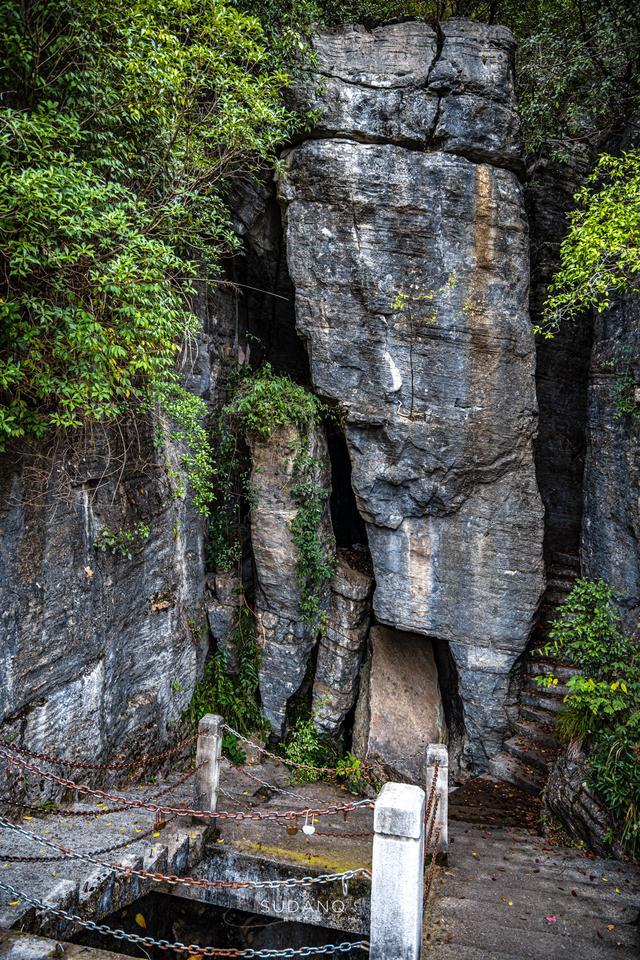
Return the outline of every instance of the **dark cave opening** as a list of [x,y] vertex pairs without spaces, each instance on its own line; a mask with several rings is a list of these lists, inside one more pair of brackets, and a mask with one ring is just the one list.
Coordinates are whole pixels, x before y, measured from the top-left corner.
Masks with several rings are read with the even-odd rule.
[[465,731],[463,702],[459,692],[458,672],[448,642],[442,639],[432,638],[433,651],[437,672],[448,735],[448,744],[450,768],[458,769],[463,748]]
[[332,489],[330,503],[331,517],[337,548],[350,548],[356,546],[368,555],[367,536],[365,524],[358,510],[356,500],[351,481],[352,468],[344,432],[335,421],[330,420],[327,424],[327,438],[331,467]]

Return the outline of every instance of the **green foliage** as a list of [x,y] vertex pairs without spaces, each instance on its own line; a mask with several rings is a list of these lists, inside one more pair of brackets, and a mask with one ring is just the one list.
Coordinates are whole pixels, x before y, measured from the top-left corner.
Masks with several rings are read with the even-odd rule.
[[128,560],[132,559],[135,548],[149,538],[150,532],[149,526],[142,522],[137,522],[133,526],[115,531],[106,526],[102,527],[94,542],[94,547],[103,552],[109,552]]
[[266,364],[258,371],[247,374],[240,380],[234,396],[225,409],[225,413],[234,417],[241,423],[246,432],[267,439],[277,427],[285,425],[295,425],[303,431],[319,420],[325,409],[318,399],[303,387],[294,383],[288,376],[275,374],[270,365]]
[[283,104],[281,93],[287,79],[266,49],[259,22],[223,0],[39,0],[26,4],[13,0],[0,0],[0,82],[6,93],[0,113],[0,253],[3,263],[0,297],[0,448],[17,436],[43,437],[53,430],[118,419],[137,403],[151,407],[159,399],[188,447],[184,464],[192,475],[199,509],[210,504],[210,454],[203,433],[204,408],[181,389],[175,371],[180,348],[199,331],[192,307],[196,278],[215,273],[221,254],[236,246],[223,200],[228,181],[274,162],[276,147],[286,139],[297,121]]
[[[591,770],[591,784],[604,801],[621,830],[622,840],[633,854],[640,846],[640,650],[635,642],[624,634],[614,602],[613,589],[603,581],[578,580],[570,595],[562,606],[550,632],[550,642],[542,652],[555,656],[564,656],[581,671],[568,680],[566,703],[558,722],[560,732],[568,738],[577,736],[584,742]],[[551,675],[536,678],[541,685],[557,684],[559,680]]]
[[381,785],[373,782],[370,773],[366,770],[362,761],[354,755],[351,751],[347,751],[343,756],[339,758],[336,764],[336,778],[343,783],[350,792],[356,795],[360,795],[366,792],[369,787],[373,787],[378,792]]
[[[302,715],[296,719],[283,748],[283,755],[290,761],[316,767],[323,767],[334,768],[339,758],[337,745],[330,737],[319,734],[311,717]],[[295,782],[315,782],[325,779],[325,774],[314,770],[296,769],[293,775]]]
[[295,450],[291,494],[297,505],[296,514],[291,524],[292,537],[297,551],[296,573],[300,590],[300,616],[303,623],[308,625],[313,633],[325,629],[326,615],[323,609],[323,596],[325,589],[335,570],[335,542],[324,543],[320,535],[321,523],[325,511],[329,491],[317,483],[318,461],[310,455],[308,438],[303,435]]
[[561,246],[561,264],[550,288],[543,321],[538,331],[549,337],[562,321],[573,318],[591,307],[600,312],[610,307],[613,297],[640,289],[640,151],[630,151],[617,158],[604,153],[599,159],[596,169],[576,196],[577,208],[570,216],[568,233]]
[[[220,714],[229,725],[245,736],[268,731],[268,727],[261,713],[259,698],[259,667],[260,649],[255,637],[253,613],[246,605],[242,604],[239,610],[232,640],[236,650],[238,668],[236,673],[231,673],[225,651],[217,651],[206,660],[203,676],[196,686],[186,717],[194,727],[206,713]],[[236,738],[226,733],[223,742],[223,748],[227,756],[235,762],[244,762],[245,756]]]
[[637,391],[640,386],[640,373],[636,375],[635,370],[637,358],[634,357],[631,347],[626,345],[616,344],[609,359],[603,363],[603,367],[608,368],[611,372],[613,383],[612,393],[615,409],[614,418],[629,420],[633,426],[640,426],[640,403],[636,398]]

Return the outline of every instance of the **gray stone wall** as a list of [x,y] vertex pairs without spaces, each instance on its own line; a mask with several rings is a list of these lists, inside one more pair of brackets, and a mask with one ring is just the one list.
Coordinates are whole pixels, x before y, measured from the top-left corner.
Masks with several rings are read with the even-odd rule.
[[[63,453],[37,451],[17,461],[5,456],[0,467],[0,712],[2,736],[15,737],[30,748],[77,759],[98,760],[157,751],[167,742],[189,700],[205,654],[203,595],[203,523],[186,502],[167,470],[166,461],[180,474],[176,451],[167,443],[157,447],[152,424],[138,419],[119,430],[95,431],[95,439],[84,442],[70,438]],[[130,529],[144,522],[150,535],[135,537],[129,558],[95,547],[102,529]],[[70,483],[65,474],[70,456],[75,460]]]
[[584,476],[584,514],[582,532],[582,559],[584,575],[590,579],[602,578],[614,587],[628,631],[638,631],[640,614],[640,403],[635,403],[636,415],[620,413],[620,390],[633,405],[636,385],[640,386],[640,304],[637,298],[627,298],[605,313],[596,316],[589,379],[587,418],[587,446]]

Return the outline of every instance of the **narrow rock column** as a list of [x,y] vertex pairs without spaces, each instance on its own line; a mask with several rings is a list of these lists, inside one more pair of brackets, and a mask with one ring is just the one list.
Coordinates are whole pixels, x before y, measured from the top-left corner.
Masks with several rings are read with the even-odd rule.
[[422,942],[425,792],[415,785],[388,782],[382,789],[375,803],[371,898],[370,960],[419,960]]
[[319,524],[318,535],[329,556],[335,548],[329,515],[330,465],[324,432],[318,427],[311,428],[306,439],[295,425],[283,425],[276,428],[268,438],[250,437],[252,464],[251,482],[256,501],[251,511],[251,534],[256,576],[255,609],[258,641],[261,647],[260,686],[263,713],[277,735],[281,735],[285,725],[287,702],[300,689],[313,648],[317,641],[317,632],[302,620],[300,611],[301,595],[298,566],[298,553],[291,528],[300,507],[291,491],[296,482],[295,469],[296,449],[305,441],[308,455],[313,464],[313,480],[318,490],[324,490],[325,507]]
[[339,731],[348,713],[356,702],[361,661],[369,629],[373,583],[371,575],[354,567],[343,554],[339,553],[337,566],[331,583],[326,632],[320,637],[313,692],[313,703],[312,710],[316,726],[323,732],[334,734]]
[[224,721],[222,716],[207,714],[201,718],[198,727],[198,735],[196,755],[196,766],[197,770],[194,785],[194,802],[196,809],[208,812],[216,811],[220,769],[220,764]]

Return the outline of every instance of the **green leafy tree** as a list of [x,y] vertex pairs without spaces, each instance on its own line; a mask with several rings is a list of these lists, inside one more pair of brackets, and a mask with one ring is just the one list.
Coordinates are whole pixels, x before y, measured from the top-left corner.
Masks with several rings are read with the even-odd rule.
[[630,151],[618,158],[604,153],[598,161],[596,169],[576,196],[577,207],[570,217],[568,234],[562,244],[560,254],[560,267],[550,288],[543,322],[538,331],[550,338],[559,324],[591,309],[601,312],[610,306],[614,297],[640,289],[640,151]]
[[287,78],[265,48],[260,23],[223,0],[0,0],[0,83],[6,92],[0,117],[0,449],[17,436],[44,437],[53,430],[116,419],[135,406],[162,405],[188,449],[186,466],[199,477],[198,504],[206,510],[211,456],[202,428],[205,406],[184,392],[175,365],[183,346],[200,329],[192,306],[197,278],[215,276],[222,254],[236,247],[223,197],[230,181],[274,162],[276,148],[288,137],[297,120],[283,105],[282,94]]

